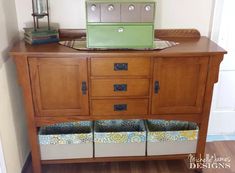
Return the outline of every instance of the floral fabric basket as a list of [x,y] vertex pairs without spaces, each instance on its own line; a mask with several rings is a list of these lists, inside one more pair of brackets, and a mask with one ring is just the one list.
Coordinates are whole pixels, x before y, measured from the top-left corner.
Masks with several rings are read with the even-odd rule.
[[144,156],[146,151],[146,132],[144,124],[144,122],[140,120],[108,120],[104,121],[96,121],[95,124],[94,132],[95,152],[95,157],[108,157],[129,156]]
[[50,126],[41,127],[38,135],[42,160],[50,160],[62,159],[85,158],[89,158],[93,157],[93,135],[92,122],[88,121],[80,121],[82,122],[65,123],[57,124]]
[[198,127],[196,123],[187,122],[179,121],[174,121],[154,120],[147,120],[146,122],[147,134],[147,155],[161,155],[182,154],[194,153],[196,152],[198,133]]

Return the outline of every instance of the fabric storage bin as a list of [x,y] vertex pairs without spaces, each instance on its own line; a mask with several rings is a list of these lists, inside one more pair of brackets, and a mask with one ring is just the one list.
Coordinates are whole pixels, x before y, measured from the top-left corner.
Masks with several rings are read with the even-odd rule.
[[144,122],[140,120],[107,120],[105,121],[97,121],[96,120],[94,129],[95,129],[94,133],[95,151],[95,157],[108,157],[129,156],[145,156],[146,152],[146,132],[144,124]]
[[198,127],[196,123],[177,121],[152,120],[147,120],[146,122],[147,134],[147,155],[161,155],[182,154],[194,153],[196,152],[198,133]]
[[86,121],[82,121],[84,122],[63,123],[50,126],[41,127],[38,135],[40,147],[41,157],[42,160],[49,160],[64,159],[85,158],[89,158],[93,157],[93,133],[92,122]]

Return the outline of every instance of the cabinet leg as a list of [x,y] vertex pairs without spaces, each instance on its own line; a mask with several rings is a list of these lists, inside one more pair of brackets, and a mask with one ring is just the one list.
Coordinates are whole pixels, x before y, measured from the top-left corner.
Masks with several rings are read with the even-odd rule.
[[198,143],[196,155],[197,158],[202,158],[204,157],[206,144],[207,132],[208,120],[207,122],[200,124],[199,129],[198,139]]
[[33,100],[32,92],[30,80],[28,64],[28,60],[27,56],[23,56],[15,58],[15,61],[17,65],[17,68],[20,85],[22,86],[22,89],[24,97],[24,102],[27,118],[27,124],[29,140],[31,149],[32,159],[33,173],[42,173],[41,168],[41,160],[39,148],[38,137],[37,132],[37,128],[35,124],[35,116]]
[[42,173],[41,164],[41,160],[39,147],[37,133],[37,129],[38,128],[34,127],[30,129],[31,131],[29,135],[30,139],[31,150],[32,160],[33,173]]
[[[205,156],[205,152],[206,142],[208,127],[209,118],[211,105],[212,100],[213,90],[214,85],[218,80],[219,66],[223,58],[223,56],[219,55],[217,56],[211,57],[209,61],[209,67],[210,71],[208,72],[206,88],[205,89],[204,103],[203,107],[203,111],[201,117],[201,122],[199,128],[198,140],[197,147],[196,156],[198,159],[206,157]],[[196,171],[202,172],[202,168],[201,170],[200,168],[195,170]]]
[[34,125],[28,124],[28,130],[29,128],[28,132],[29,140],[31,151],[32,162],[32,166],[33,172],[31,173],[42,173],[41,164],[41,158],[39,145],[38,140],[37,127],[32,126]]

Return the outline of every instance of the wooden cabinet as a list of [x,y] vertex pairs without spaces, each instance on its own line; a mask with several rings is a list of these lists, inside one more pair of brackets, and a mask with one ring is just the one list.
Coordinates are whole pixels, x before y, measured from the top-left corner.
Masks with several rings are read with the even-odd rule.
[[88,97],[87,74],[87,59],[77,58],[29,58],[30,78],[31,78],[34,104],[36,113],[36,116],[55,116],[78,115],[89,115],[88,104]]
[[152,99],[152,103],[151,114],[172,114],[180,113],[178,114],[193,113],[201,113],[202,111],[203,101],[205,90],[208,71],[208,62],[209,57],[194,57],[174,58],[168,57],[170,58],[156,58],[154,61],[153,84]]
[[[29,137],[32,151],[32,156],[34,173],[42,173],[41,164],[114,161],[143,160],[166,159],[174,159],[187,158],[188,155],[154,156],[80,159],[41,161],[40,154],[40,149],[38,143],[38,127],[58,123],[85,120],[122,119],[157,119],[191,121],[197,123],[199,127],[196,156],[204,155],[210,110],[213,88],[218,79],[219,66],[226,51],[205,37],[200,37],[192,38],[191,35],[196,31],[186,30],[160,31],[157,36],[166,40],[174,40],[180,43],[172,48],[159,51],[110,50],[108,51],[77,51],[58,44],[52,44],[36,46],[31,46],[21,42],[12,49],[11,53],[16,63],[20,84],[22,88],[27,116]],[[177,40],[181,32],[182,38]],[[186,40],[185,36],[189,36]]]

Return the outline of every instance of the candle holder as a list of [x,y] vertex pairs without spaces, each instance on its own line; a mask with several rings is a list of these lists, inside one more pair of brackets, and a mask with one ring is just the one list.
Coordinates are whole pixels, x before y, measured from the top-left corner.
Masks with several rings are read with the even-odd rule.
[[45,17],[47,17],[48,29],[49,31],[50,29],[50,23],[49,19],[50,21],[49,13],[48,0],[32,0],[32,4],[33,12],[32,14],[34,22],[34,29],[36,32],[38,28],[39,30],[39,19],[41,19]]

